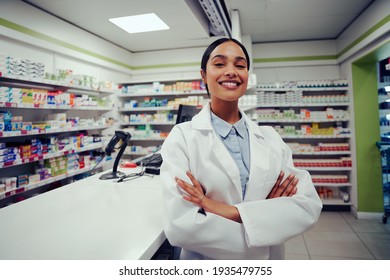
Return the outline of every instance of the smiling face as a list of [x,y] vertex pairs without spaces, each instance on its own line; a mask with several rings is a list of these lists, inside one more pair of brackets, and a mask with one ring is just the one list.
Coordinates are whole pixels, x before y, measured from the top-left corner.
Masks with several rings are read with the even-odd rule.
[[245,54],[239,45],[231,41],[226,41],[215,48],[211,53],[206,66],[206,71],[201,70],[201,74],[204,82],[208,87],[211,97],[212,103],[219,102],[238,102],[238,99],[246,92],[248,81],[248,66]]

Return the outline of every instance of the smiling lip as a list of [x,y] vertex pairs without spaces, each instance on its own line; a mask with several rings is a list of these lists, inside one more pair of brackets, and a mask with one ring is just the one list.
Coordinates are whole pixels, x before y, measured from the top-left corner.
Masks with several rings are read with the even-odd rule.
[[219,84],[227,88],[236,88],[241,85],[241,83],[237,81],[221,81],[223,82],[219,82]]

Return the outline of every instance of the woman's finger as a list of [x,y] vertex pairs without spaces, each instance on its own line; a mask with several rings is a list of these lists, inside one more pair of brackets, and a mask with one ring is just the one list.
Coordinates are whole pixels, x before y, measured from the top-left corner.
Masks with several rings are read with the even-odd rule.
[[190,195],[191,196],[192,196],[196,193],[193,192],[195,191],[194,187],[190,184],[189,184],[186,182],[178,178],[176,178],[176,182],[180,188]]
[[278,189],[281,182],[284,176],[284,172],[282,171],[281,171],[278,177],[276,182],[267,198],[273,198],[275,194]]
[[175,178],[177,183],[180,188],[186,192],[186,195],[183,196],[184,199],[193,203],[197,204],[201,205],[200,204],[204,198],[205,197],[202,191],[198,191],[194,186],[178,178]]
[[280,185],[275,194],[275,197],[281,197],[286,190],[289,184],[294,180],[295,176],[294,174],[290,174]]
[[193,184],[193,185],[197,190],[203,194],[203,189],[201,185],[195,178],[190,171],[187,171],[186,174],[189,178]]
[[294,191],[296,192],[297,188],[298,180],[299,182],[298,178],[294,178],[286,188],[282,195],[283,196],[291,196],[295,194]]

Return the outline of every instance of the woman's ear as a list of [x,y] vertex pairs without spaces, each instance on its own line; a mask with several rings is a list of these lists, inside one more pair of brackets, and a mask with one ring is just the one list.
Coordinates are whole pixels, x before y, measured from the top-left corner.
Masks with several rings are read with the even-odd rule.
[[206,74],[204,70],[202,69],[201,68],[200,72],[202,79],[203,83],[206,84]]
[[210,97],[209,88],[208,90],[207,81],[206,72],[202,69],[201,68],[200,72],[202,79],[203,82],[205,86],[208,96]]

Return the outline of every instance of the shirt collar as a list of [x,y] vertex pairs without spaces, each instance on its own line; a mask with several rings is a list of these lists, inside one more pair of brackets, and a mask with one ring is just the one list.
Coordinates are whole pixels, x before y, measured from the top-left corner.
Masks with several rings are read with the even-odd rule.
[[241,116],[240,120],[233,125],[230,124],[225,121],[217,116],[211,111],[211,121],[212,125],[217,133],[224,138],[226,138],[233,127],[236,129],[238,135],[243,138],[247,129],[245,121],[241,114]]

